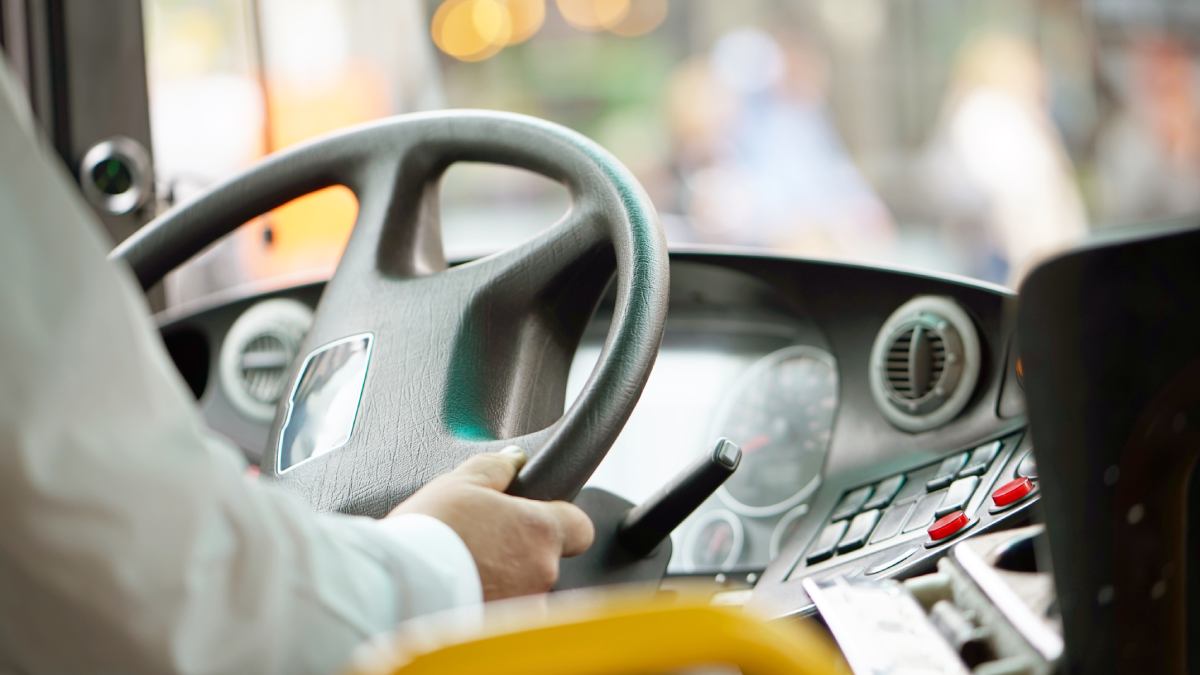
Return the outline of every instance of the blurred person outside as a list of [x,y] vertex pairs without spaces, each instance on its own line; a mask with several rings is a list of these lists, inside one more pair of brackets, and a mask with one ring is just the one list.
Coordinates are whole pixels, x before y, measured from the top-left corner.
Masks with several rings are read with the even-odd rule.
[[1169,35],[1146,33],[1134,38],[1125,77],[1114,82],[1121,98],[1121,106],[1101,131],[1097,144],[1097,200],[1105,221],[1130,222],[1200,211],[1200,98],[1197,94],[1197,72],[1192,56],[1182,41]]
[[880,257],[889,252],[895,229],[886,209],[859,172],[830,119],[824,101],[826,66],[819,53],[800,37],[788,41],[785,49],[774,36],[758,29],[742,28],[722,35],[706,58],[689,61],[675,71],[669,87],[671,126],[675,133],[677,165],[685,190],[680,201],[693,227],[692,236],[704,243],[727,244],[856,259]]
[[974,39],[961,52],[942,112],[923,160],[927,200],[941,223],[943,234],[970,264],[969,275],[1015,286],[1026,271],[1038,260],[1071,244],[1087,233],[1086,213],[1064,146],[1048,112],[1044,71],[1032,46],[1018,37],[995,34]]

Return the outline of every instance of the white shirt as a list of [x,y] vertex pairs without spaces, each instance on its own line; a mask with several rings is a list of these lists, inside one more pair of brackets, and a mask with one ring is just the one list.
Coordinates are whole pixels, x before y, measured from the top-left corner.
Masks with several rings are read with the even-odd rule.
[[0,245],[0,672],[61,673],[327,673],[342,668],[356,645],[414,615],[481,602],[481,586],[470,552],[451,528],[428,516],[410,515],[383,521],[315,512],[281,489],[244,478],[245,463],[238,452],[208,434],[187,389],[171,364],[131,274],[105,261],[106,248],[94,220],[59,163],[27,132],[28,111],[5,66],[0,64]]

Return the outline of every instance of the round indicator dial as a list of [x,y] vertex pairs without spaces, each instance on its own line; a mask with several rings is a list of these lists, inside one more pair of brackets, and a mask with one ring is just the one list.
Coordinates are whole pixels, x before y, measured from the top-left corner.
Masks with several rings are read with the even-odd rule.
[[744,541],[744,533],[742,524],[735,514],[723,509],[709,512],[701,516],[690,531],[685,544],[685,563],[690,570],[723,570],[732,567],[741,555]]
[[756,362],[735,384],[718,410],[713,436],[726,436],[741,446],[743,455],[740,467],[718,492],[722,500],[733,510],[748,516],[770,516],[779,514],[807,500],[820,484],[821,474],[832,433],[838,398],[838,380],[834,358],[825,351],[809,346],[794,346],[777,351]]

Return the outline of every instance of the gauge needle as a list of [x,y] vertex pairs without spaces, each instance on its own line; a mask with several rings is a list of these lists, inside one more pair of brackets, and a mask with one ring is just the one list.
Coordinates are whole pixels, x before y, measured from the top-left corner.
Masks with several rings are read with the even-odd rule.
[[742,444],[742,453],[751,453],[768,445],[772,440],[770,436],[766,434],[761,434],[754,437]]
[[715,534],[709,543],[708,549],[708,553],[714,555],[719,554],[724,547],[729,535],[729,530],[723,529],[719,529]]

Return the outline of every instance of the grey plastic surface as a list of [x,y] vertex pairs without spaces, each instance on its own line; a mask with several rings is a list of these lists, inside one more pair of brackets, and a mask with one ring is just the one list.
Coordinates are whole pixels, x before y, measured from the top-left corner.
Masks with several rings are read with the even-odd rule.
[[[331,185],[349,186],[359,201],[358,221],[334,278],[326,286],[301,354],[348,335],[369,332],[377,337],[355,431],[346,447],[291,470],[283,479],[321,509],[380,516],[429,480],[475,454],[517,443],[534,455],[512,488],[516,494],[543,499],[570,499],[580,489],[613,442],[638,399],[657,352],[667,311],[668,272],[665,242],[652,205],[630,173],[603,149],[575,132],[533,118],[492,112],[454,111],[398,117],[333,135],[280,153],[157,219],[116,248],[111,257],[128,262],[145,288],[245,221],[298,197]],[[561,221],[525,245],[449,269],[442,250],[437,201],[437,181],[450,165],[464,160],[518,166],[563,182],[573,198],[572,209]],[[563,414],[565,380],[579,336],[616,269],[616,306],[603,353],[581,395]],[[279,416],[262,470],[275,477]]]

